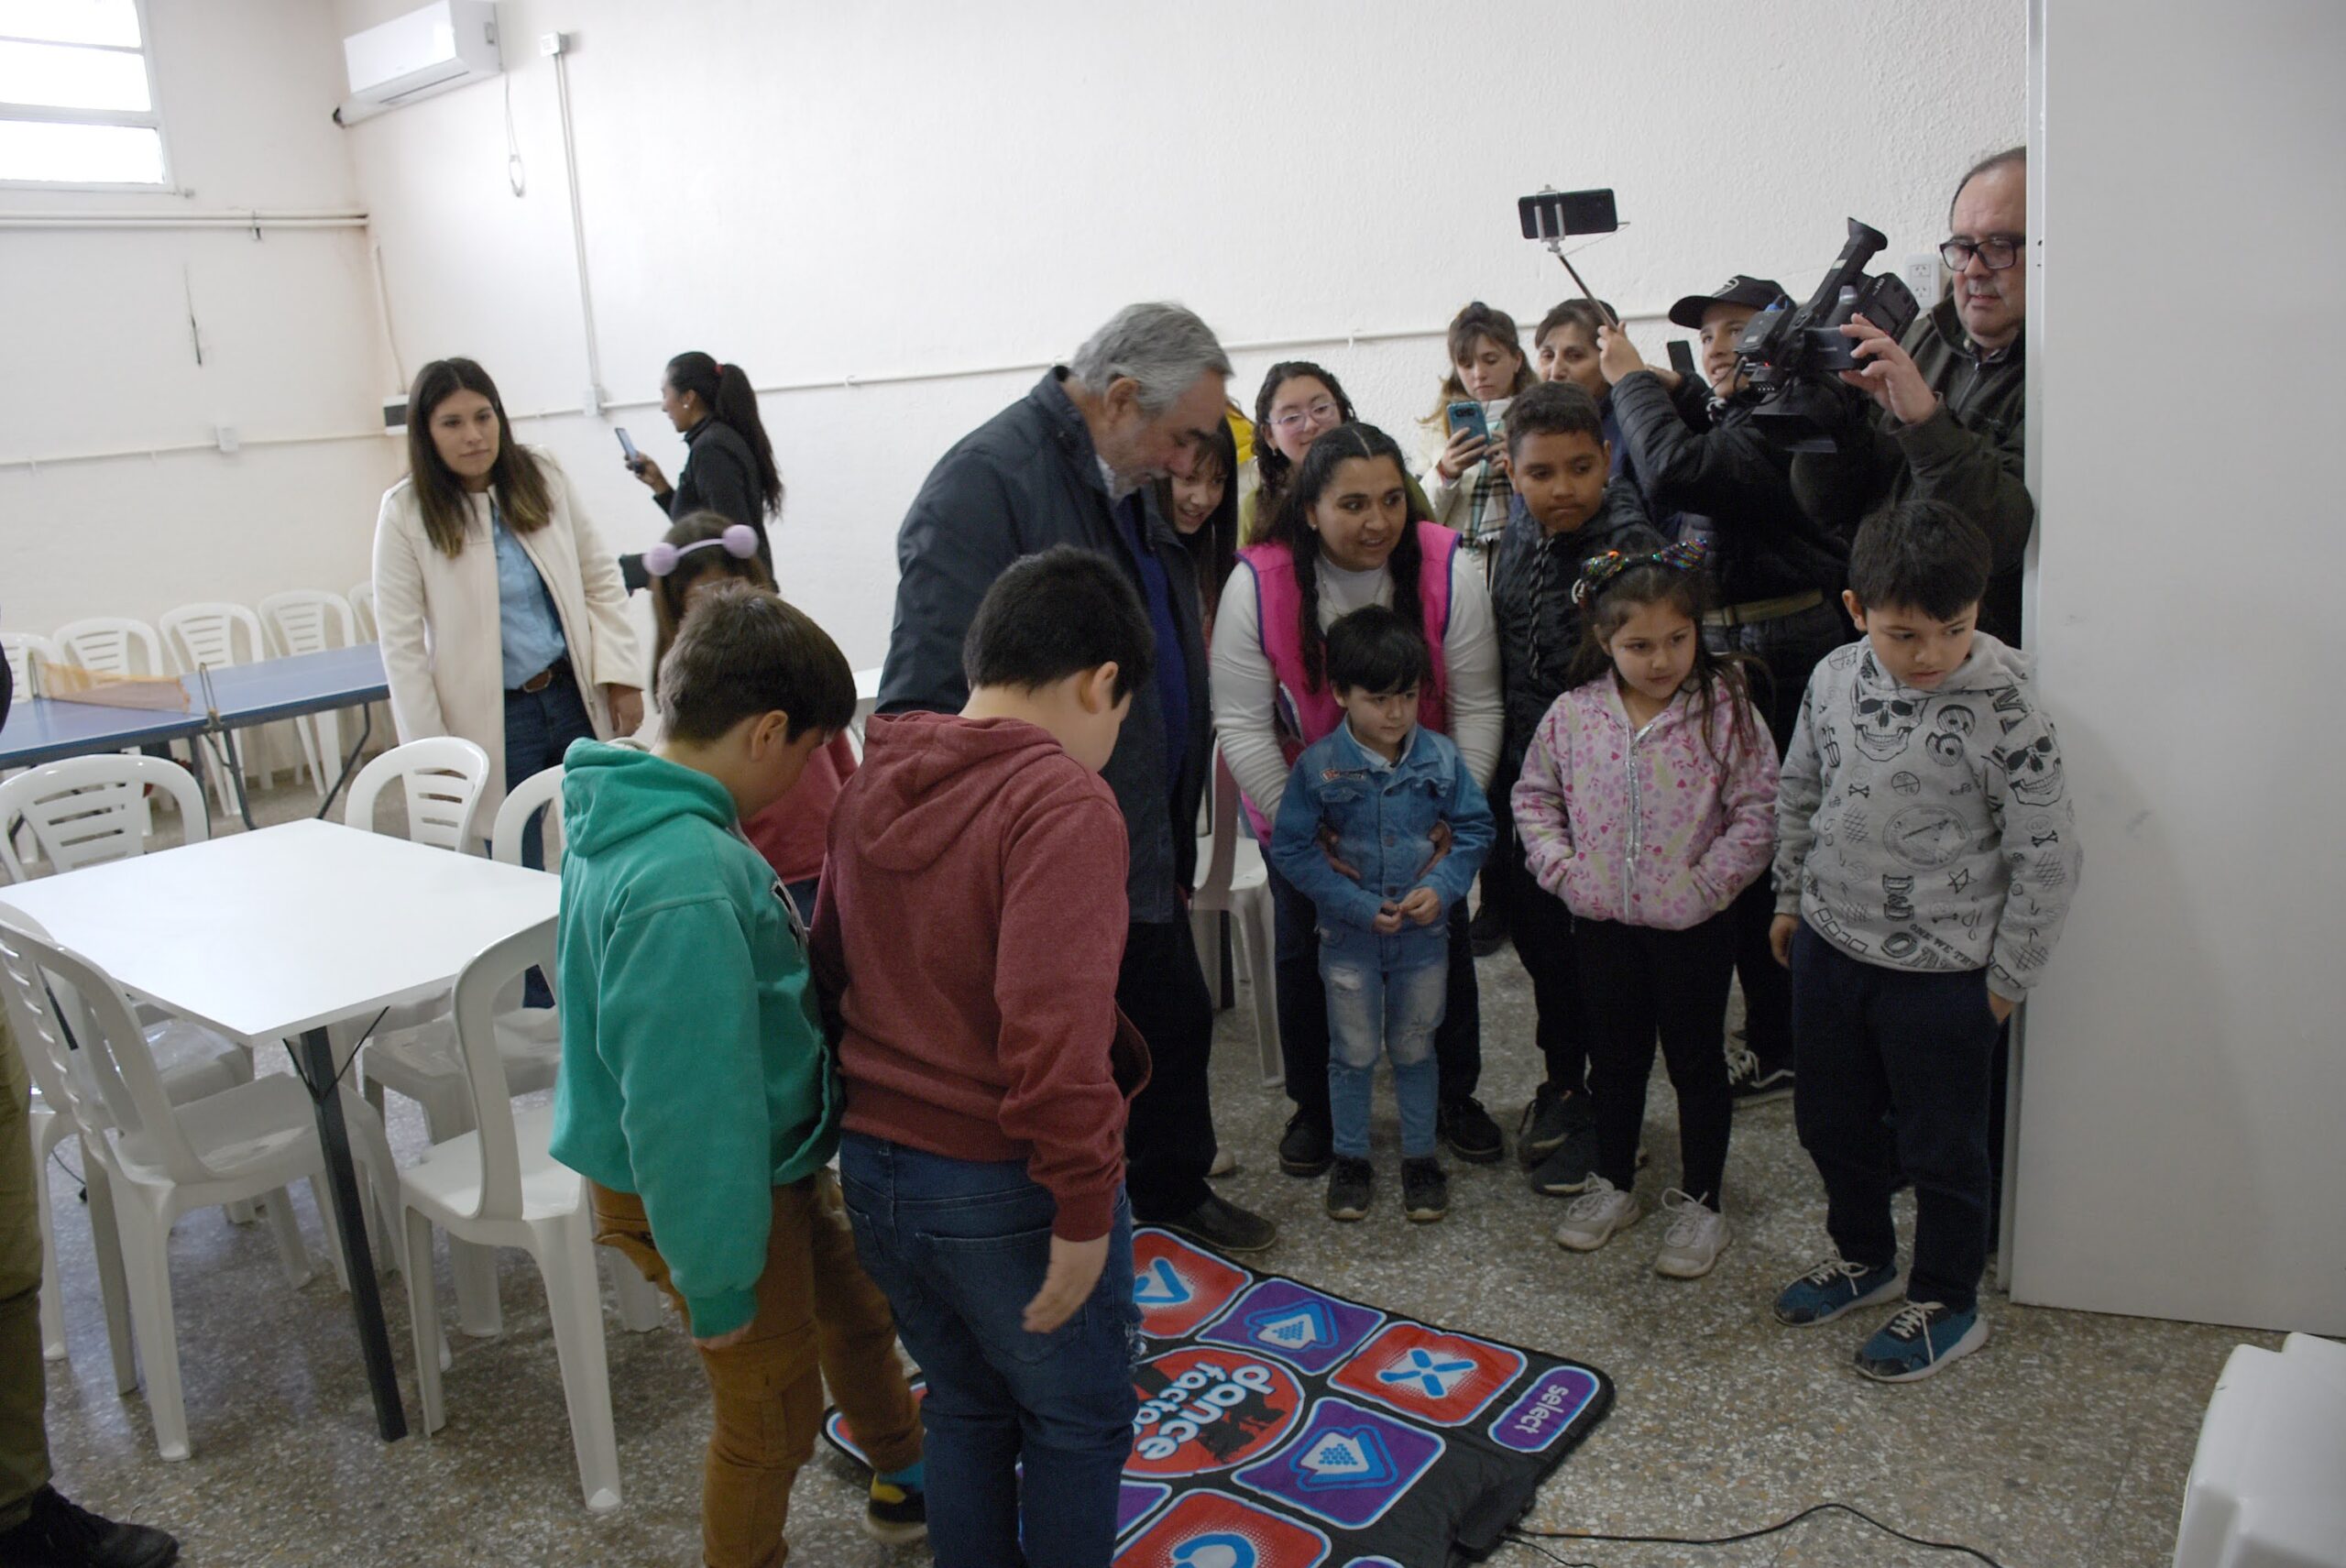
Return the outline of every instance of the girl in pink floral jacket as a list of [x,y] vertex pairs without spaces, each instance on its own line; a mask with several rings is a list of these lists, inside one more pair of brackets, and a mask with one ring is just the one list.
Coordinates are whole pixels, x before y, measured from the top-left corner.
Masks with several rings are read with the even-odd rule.
[[1657,1034],[1680,1106],[1682,1182],[1661,1199],[1672,1221],[1656,1260],[1660,1273],[1690,1279],[1706,1274],[1733,1237],[1719,1196],[1732,1107],[1724,1047],[1725,1014],[1737,943],[1727,907],[1770,865],[1778,765],[1770,736],[1752,707],[1739,665],[1705,645],[1702,546],[1683,544],[1648,554],[1599,556],[1586,563],[1573,595],[1584,606],[1584,640],[1572,684],[1547,713],[1528,752],[1511,801],[1529,866],[1538,882],[1571,907],[1591,1062],[1589,1086],[1599,1145],[1595,1177],[1569,1208],[1554,1239],[1572,1250],[1593,1250],[1642,1216],[1632,1185]]

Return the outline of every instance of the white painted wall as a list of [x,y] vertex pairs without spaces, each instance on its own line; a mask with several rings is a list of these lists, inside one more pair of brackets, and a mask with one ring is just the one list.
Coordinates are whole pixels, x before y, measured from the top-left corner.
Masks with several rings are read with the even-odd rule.
[[[269,439],[367,432],[378,426],[382,357],[364,231],[185,231],[0,230],[0,626],[43,631],[86,614],[156,615],[193,599],[255,600],[293,586],[345,589],[366,576],[374,500],[395,471],[395,444],[385,438],[275,446]],[[331,8],[308,0],[151,0],[148,7],[167,144],[181,193],[115,194],[0,191],[0,214],[99,211],[165,215],[226,209],[348,210],[359,205],[345,143],[327,117],[338,95],[339,43]],[[79,460],[80,454],[208,443],[217,423],[235,426],[245,449]],[[191,297],[204,360],[197,365],[188,323]]]
[[2035,600],[2043,696],[2057,720],[2087,839],[2087,875],[2066,935],[2026,1024],[2014,1295],[2058,1305],[2338,1334],[2345,1332],[2346,1040],[2336,999],[2345,841],[2336,801],[2346,753],[2323,637],[2336,624],[2346,546],[2331,461],[2346,411],[2336,367],[2346,359],[2346,323],[2318,285],[2346,244],[2346,111],[2333,67],[2346,53],[2346,14],[2320,0],[2243,0],[2218,11],[2174,0],[2064,0],[2041,4],[2036,38],[2044,121],[2031,190],[2040,256],[2030,319],[2031,422],[2042,508]]
[[[663,526],[608,431],[619,422],[674,475],[684,453],[649,400],[668,356],[696,347],[743,364],[762,386],[828,382],[762,401],[790,494],[776,554],[785,589],[824,620],[860,666],[885,649],[897,522],[930,465],[955,439],[1031,385],[1036,370],[847,389],[844,379],[1047,363],[1129,300],[1172,296],[1195,307],[1233,344],[1309,337],[1373,420],[1401,426],[1431,407],[1449,315],[1477,295],[1531,321],[1569,290],[1561,268],[1517,234],[1514,198],[1543,185],[1615,185],[1631,227],[1581,257],[1590,280],[1626,312],[1650,311],[1741,269],[1806,289],[1840,247],[1845,216],[1861,215],[1891,236],[1894,256],[1937,243],[1953,180],[1977,156],[2020,138],[2025,102],[2023,8],[1884,6],[1859,0],[1786,0],[1745,28],[1699,0],[1498,0],[1436,12],[1399,0],[1137,8],[1053,0],[995,7],[931,1],[847,6],[742,0],[504,0],[499,9],[528,195],[509,194],[502,89],[478,85],[356,126],[348,137],[384,253],[403,361],[465,352],[489,367],[512,411],[574,410],[523,428],[563,457],[614,542],[639,549]],[[572,34],[571,80],[590,276],[613,414],[578,418],[585,371],[553,78],[536,35]],[[398,13],[406,0],[337,0],[344,32]],[[1833,86],[1833,59],[1867,61],[1862,99]],[[1241,401],[1250,402],[1267,352],[1239,354]],[[1405,329],[1422,336],[1346,347],[1348,334]]]

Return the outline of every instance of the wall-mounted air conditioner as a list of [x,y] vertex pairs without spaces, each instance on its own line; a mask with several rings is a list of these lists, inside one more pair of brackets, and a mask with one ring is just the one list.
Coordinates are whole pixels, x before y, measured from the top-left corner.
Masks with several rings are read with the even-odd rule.
[[502,71],[494,0],[437,0],[431,5],[345,38],[344,47],[351,99],[334,112],[336,120],[345,125],[460,86],[495,77]]

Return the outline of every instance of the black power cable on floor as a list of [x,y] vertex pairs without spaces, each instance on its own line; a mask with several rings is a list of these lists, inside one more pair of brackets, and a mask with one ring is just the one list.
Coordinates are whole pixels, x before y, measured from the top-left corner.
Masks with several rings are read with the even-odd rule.
[[1558,1556],[1540,1543],[1543,1541],[1557,1541],[1700,1546],[1716,1546],[1743,1542],[1779,1533],[1821,1513],[1835,1512],[1846,1513],[1907,1543],[1933,1551],[1963,1553],[1991,1568],[2005,1568],[1997,1559],[1969,1545],[1928,1540],[1904,1532],[1850,1505],[1828,1500],[1810,1507],[1777,1523],[1749,1531],[1712,1538],[1542,1530],[1515,1527],[1507,1531],[1506,1541],[1536,1552],[1566,1568],[1599,1568]]

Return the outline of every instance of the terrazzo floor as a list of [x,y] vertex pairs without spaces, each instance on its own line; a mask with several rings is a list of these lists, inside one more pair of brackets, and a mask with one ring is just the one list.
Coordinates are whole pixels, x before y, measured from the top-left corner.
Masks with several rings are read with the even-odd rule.
[[[1614,1412],[1550,1480],[1526,1526],[1543,1530],[1706,1537],[1756,1529],[1828,1498],[1852,1504],[1917,1536],[1970,1544],[2012,1568],[2142,1568],[2167,1562],[2201,1410],[2231,1346],[2279,1339],[2214,1327],[2022,1308],[1990,1293],[1991,1345],[1937,1378],[1904,1388],[1870,1386],[1847,1369],[1852,1349],[1887,1310],[1803,1332],[1779,1328],[1766,1311],[1773,1289],[1813,1261],[1822,1244],[1822,1195],[1794,1137],[1789,1100],[1739,1112],[1727,1179],[1738,1241],[1708,1279],[1676,1283],[1651,1271],[1663,1226],[1652,1216],[1596,1255],[1567,1255],[1547,1240],[1561,1206],[1527,1190],[1515,1165],[1453,1168],[1452,1216],[1436,1226],[1405,1224],[1393,1203],[1398,1129],[1379,1089],[1380,1205],[1365,1223],[1337,1227],[1320,1213],[1321,1184],[1283,1178],[1272,1157],[1287,1102],[1263,1088],[1244,1008],[1221,1015],[1214,1075],[1218,1126],[1243,1163],[1220,1190],[1283,1224],[1265,1266],[1429,1321],[1540,1347],[1603,1367],[1617,1386]],[[71,1180],[52,1167],[71,1359],[49,1365],[49,1430],[60,1486],[93,1507],[174,1530],[193,1568],[249,1564],[696,1563],[697,1490],[707,1406],[696,1358],[675,1327],[631,1335],[606,1314],[624,1506],[599,1518],[582,1508],[542,1286],[523,1255],[502,1255],[503,1339],[453,1339],[444,1429],[387,1446],[377,1442],[346,1304],[323,1266],[323,1237],[306,1190],[295,1201],[321,1269],[305,1288],[288,1288],[264,1227],[230,1225],[217,1210],[189,1216],[173,1234],[172,1271],[193,1457],[173,1464],[158,1459],[143,1402],[114,1392],[87,1227]],[[1908,1546],[1845,1517],[1827,1516],[1741,1545],[1698,1547],[1560,1541],[1502,1547],[1494,1563],[1661,1565],[1942,1564],[1968,1559]],[[795,1489],[792,1562],[857,1568],[926,1562],[925,1550],[880,1548],[860,1534],[861,1485],[845,1464],[820,1451]],[[1536,1080],[1528,981],[1509,953],[1482,961],[1485,1102],[1510,1131]],[[1667,1084],[1658,1077],[1649,1108],[1647,1206],[1676,1178],[1675,1122]],[[403,1293],[392,1280],[385,1299],[411,1422],[418,1419]],[[403,1160],[423,1144],[414,1107],[392,1096],[391,1141]],[[261,804],[268,821],[306,813],[289,791]],[[454,1311],[443,1258],[440,1300]]]

